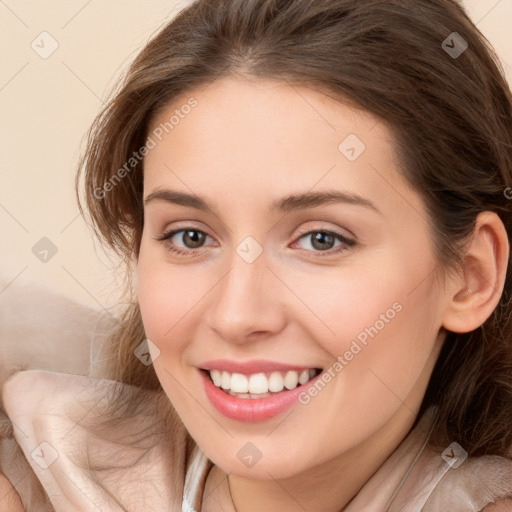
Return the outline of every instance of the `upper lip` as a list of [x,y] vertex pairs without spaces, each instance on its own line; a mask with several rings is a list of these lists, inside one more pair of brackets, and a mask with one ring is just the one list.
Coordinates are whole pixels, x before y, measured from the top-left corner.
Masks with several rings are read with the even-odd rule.
[[265,360],[235,361],[233,360],[219,359],[207,361],[198,366],[199,368],[205,370],[216,370],[225,371],[231,373],[251,374],[278,371],[301,371],[307,369],[315,369],[320,367],[308,365],[295,365],[273,361]]

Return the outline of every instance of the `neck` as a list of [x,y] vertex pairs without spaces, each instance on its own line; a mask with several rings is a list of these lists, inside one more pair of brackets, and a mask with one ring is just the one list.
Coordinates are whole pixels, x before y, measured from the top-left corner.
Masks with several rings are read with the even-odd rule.
[[332,459],[305,472],[296,474],[289,478],[281,479],[255,480],[227,474],[217,467],[213,468],[205,490],[207,501],[204,505],[205,512],[222,509],[231,512],[259,512],[263,510],[270,512],[304,512],[304,510],[314,510],[318,512],[339,512],[343,510],[407,435],[414,423],[416,415],[403,405],[393,417],[369,438],[359,445],[337,457]]

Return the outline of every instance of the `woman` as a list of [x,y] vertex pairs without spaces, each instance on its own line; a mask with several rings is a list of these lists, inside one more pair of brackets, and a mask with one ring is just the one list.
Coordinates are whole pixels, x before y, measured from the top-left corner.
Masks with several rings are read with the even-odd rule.
[[111,342],[113,366],[104,380],[41,372],[19,372],[4,388],[4,408],[16,427],[14,435],[55,510],[352,511],[506,510],[512,506],[512,339],[510,242],[512,235],[512,97],[491,49],[457,3],[451,0],[394,0],[199,1],[183,11],[141,51],[114,97],[94,123],[81,166],[87,208],[99,238],[118,253],[134,272],[136,296]]

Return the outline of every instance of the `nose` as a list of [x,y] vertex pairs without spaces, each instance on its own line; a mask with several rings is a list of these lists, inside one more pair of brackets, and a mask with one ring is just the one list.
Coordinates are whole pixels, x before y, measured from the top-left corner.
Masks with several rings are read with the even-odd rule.
[[266,259],[262,256],[252,263],[248,263],[235,254],[231,262],[231,267],[214,289],[210,296],[210,302],[206,317],[207,324],[222,340],[236,344],[242,344],[272,336],[278,333],[284,328],[286,321],[284,299],[284,286],[275,275],[267,266]]

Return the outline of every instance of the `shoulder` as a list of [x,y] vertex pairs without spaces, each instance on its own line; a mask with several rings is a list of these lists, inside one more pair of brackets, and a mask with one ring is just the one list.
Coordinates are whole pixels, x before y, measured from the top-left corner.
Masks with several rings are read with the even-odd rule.
[[48,386],[54,386],[62,385],[63,381],[62,378],[55,379],[53,372],[37,370],[25,370],[15,372],[2,384],[1,393],[1,402],[3,408],[11,419],[13,415],[25,415],[29,412],[32,412],[34,407],[41,404],[41,398],[47,397]]
[[23,430],[24,425],[29,431],[32,427],[53,423],[53,419],[66,416],[68,407],[73,406],[80,408],[79,404],[92,399],[98,403],[103,395],[107,396],[107,389],[116,383],[103,379],[96,379],[83,376],[42,370],[26,370],[14,373],[2,384],[1,395],[2,408],[15,426],[14,433],[15,437],[19,437]]
[[[13,433],[27,460],[52,502],[63,510],[90,510],[90,498],[99,507],[108,511],[120,503],[134,511],[147,510],[150,502],[155,509],[164,509],[177,496],[175,487],[171,485],[180,475],[169,450],[169,436],[157,412],[157,393],[144,390],[109,380],[40,370],[17,372],[5,382],[2,391],[3,406],[14,426]],[[110,407],[119,397],[129,406],[120,416],[112,415]],[[88,498],[80,492],[80,488],[88,488]],[[81,504],[83,508],[76,508],[76,504]]]
[[[162,433],[160,424],[162,420],[159,410],[160,393],[125,384],[114,380],[42,370],[17,371],[4,382],[1,391],[2,407],[15,427],[12,432],[18,441],[25,442],[29,436],[42,437],[47,441],[53,440],[62,446],[72,443],[110,438],[117,442],[140,428]],[[66,427],[72,429],[69,435],[62,432]]]
[[2,405],[10,416],[15,415],[19,417],[32,414],[42,407],[46,407],[57,403],[56,398],[61,400],[69,397],[92,396],[102,389],[116,385],[113,381],[66,373],[42,370],[23,370],[11,374],[2,385]]
[[[102,439],[118,442],[140,428],[161,433],[157,408],[158,393],[111,380],[43,370],[18,371],[10,376],[2,386],[1,395],[3,409],[14,426],[13,435],[22,445],[28,443],[29,438],[40,438],[47,443],[54,442],[62,448],[68,448],[72,445],[79,446],[81,442],[95,442],[100,443]],[[121,411],[115,408],[120,405],[126,405]],[[112,416],[118,413],[119,417]]]

